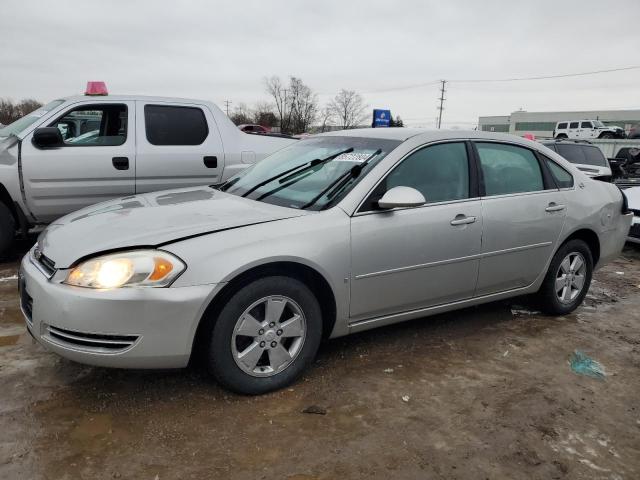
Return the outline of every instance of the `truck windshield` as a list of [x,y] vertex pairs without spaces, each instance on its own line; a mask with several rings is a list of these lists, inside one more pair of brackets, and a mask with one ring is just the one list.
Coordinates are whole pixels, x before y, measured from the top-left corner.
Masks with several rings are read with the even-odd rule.
[[[394,140],[352,137],[327,136],[302,140],[273,154],[232,178],[219,188],[228,193],[249,198],[254,200],[292,208],[307,208],[311,210],[320,210],[336,203],[377,163],[402,142]],[[351,170],[354,175],[347,175]]]
[[599,128],[604,128],[605,126],[602,121],[597,120],[593,120],[592,122],[594,126],[594,127]]
[[46,105],[22,117],[8,125],[0,129],[0,137],[7,137],[11,135],[17,135],[51,110],[58,107],[65,101],[63,100],[54,100]]

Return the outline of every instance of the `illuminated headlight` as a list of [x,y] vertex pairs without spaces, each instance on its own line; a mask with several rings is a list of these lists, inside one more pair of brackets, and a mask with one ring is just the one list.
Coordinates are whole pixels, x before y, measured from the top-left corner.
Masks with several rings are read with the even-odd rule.
[[155,250],[135,250],[101,256],[85,261],[78,265],[69,272],[64,283],[74,286],[101,289],[105,289],[125,287],[164,287],[170,285],[186,268],[185,264],[176,257],[166,252]]

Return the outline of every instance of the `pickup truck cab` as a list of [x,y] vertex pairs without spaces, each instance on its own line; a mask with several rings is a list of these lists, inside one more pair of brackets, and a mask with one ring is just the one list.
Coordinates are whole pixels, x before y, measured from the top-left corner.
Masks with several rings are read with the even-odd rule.
[[113,198],[172,188],[220,183],[257,161],[297,140],[280,136],[254,135],[241,132],[214,103],[198,100],[156,97],[103,95],[99,96],[75,96],[56,100],[0,130],[0,255],[11,243],[17,231],[27,232],[30,228],[48,224],[59,217],[89,205]]

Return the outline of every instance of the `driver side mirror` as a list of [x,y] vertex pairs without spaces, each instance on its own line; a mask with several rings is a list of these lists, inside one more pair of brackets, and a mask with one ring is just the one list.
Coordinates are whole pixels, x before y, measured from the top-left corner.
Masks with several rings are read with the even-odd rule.
[[415,207],[423,205],[426,203],[425,197],[417,190],[411,187],[401,186],[400,186],[389,189],[378,202],[378,206],[382,209],[390,209],[404,207]]
[[63,146],[64,142],[60,130],[56,127],[43,127],[35,129],[33,136],[33,142],[36,147],[41,148],[50,148]]

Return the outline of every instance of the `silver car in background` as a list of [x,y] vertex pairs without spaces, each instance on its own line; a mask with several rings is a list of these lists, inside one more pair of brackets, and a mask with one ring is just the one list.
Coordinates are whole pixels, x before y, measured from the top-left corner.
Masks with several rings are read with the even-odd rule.
[[545,146],[513,136],[483,132],[428,131],[399,128],[343,131],[307,138],[274,154],[221,185],[142,194],[87,207],[51,224],[22,262],[20,275],[21,303],[30,333],[45,347],[69,359],[95,365],[132,368],[185,367],[195,351],[200,352],[214,377],[227,388],[252,395],[284,387],[294,381],[313,361],[322,338],[330,338],[424,316],[524,294],[537,293],[541,309],[556,316],[571,312],[581,303],[589,287],[593,270],[619,255],[632,222],[618,187],[591,179]]

